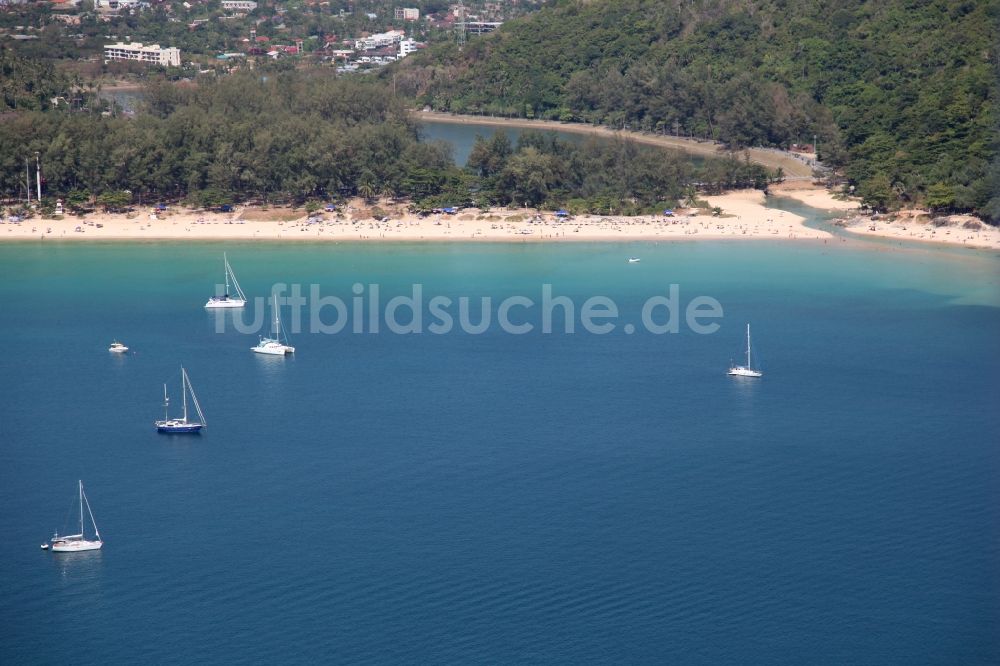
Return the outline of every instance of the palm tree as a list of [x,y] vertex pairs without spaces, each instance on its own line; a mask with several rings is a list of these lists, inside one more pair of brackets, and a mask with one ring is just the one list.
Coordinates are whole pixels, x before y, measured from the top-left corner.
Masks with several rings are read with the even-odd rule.
[[386,182],[382,184],[379,192],[380,196],[390,202],[396,195],[395,189],[390,182]]
[[357,188],[357,193],[367,201],[365,202],[371,202],[376,196],[378,192],[374,178],[374,176],[369,172],[365,172],[359,181]]

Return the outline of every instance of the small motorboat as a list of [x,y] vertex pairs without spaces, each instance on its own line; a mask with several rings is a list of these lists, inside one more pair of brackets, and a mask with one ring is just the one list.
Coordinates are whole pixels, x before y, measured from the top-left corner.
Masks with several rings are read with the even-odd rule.
[[122,343],[116,340],[111,344],[109,348],[109,352],[118,353],[125,353],[130,349]]
[[641,259],[637,257],[632,257],[628,258],[627,263],[631,264],[638,263],[642,260]]
[[40,545],[40,548],[43,550],[48,550],[49,548],[49,544],[46,544],[44,543]]

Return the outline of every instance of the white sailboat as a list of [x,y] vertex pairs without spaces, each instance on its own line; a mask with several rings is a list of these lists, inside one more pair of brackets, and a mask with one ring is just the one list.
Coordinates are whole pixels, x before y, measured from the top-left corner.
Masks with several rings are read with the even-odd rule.
[[259,344],[250,349],[257,353],[271,355],[283,355],[295,352],[295,348],[287,344],[287,340],[281,330],[280,312],[277,301],[277,294],[275,294],[273,307],[274,313],[274,338],[260,337]]
[[[164,419],[155,421],[155,425],[158,432],[172,434],[191,434],[198,433],[207,424],[185,369],[181,367],[182,379],[182,400],[183,410],[181,418],[169,418],[169,399],[166,384],[164,384],[164,404],[165,414]],[[187,395],[190,391],[193,404],[198,415],[199,421],[188,420],[187,401]]]
[[[230,308],[245,307],[247,300],[239,285],[235,275],[228,261],[226,254],[224,252],[225,280],[225,293],[221,296],[212,296],[205,305],[206,308]],[[230,295],[230,277],[237,293],[234,297]]]
[[[103,544],[90,507],[83,489],[82,481],[79,481],[79,501],[80,505],[79,526],[79,534],[60,536],[56,533],[52,538],[49,544],[43,544],[41,549],[47,549],[51,546],[52,552],[75,552],[97,550],[101,548]],[[94,540],[89,540],[85,537],[84,528],[84,509],[85,505],[93,527],[94,535]]]
[[750,326],[748,322],[747,327],[747,347],[746,351],[747,359],[745,366],[732,364],[728,372],[729,376],[756,377],[762,377],[762,372],[758,370],[753,369],[751,363]]
[[126,345],[116,340],[109,346],[109,352],[116,353],[127,353],[129,349]]

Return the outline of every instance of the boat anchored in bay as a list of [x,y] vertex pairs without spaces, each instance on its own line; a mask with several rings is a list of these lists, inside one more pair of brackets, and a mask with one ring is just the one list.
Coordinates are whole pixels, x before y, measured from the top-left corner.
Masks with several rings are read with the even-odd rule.
[[750,326],[748,322],[747,327],[747,343],[746,352],[747,360],[745,366],[732,364],[727,374],[731,376],[753,377],[757,378],[762,377],[762,372],[758,370],[753,369],[751,363]]
[[[223,296],[212,296],[205,305],[204,308],[233,308],[244,307],[247,301],[245,296],[228,261],[226,254],[224,252],[224,266],[225,290]],[[230,295],[230,277],[237,293],[236,297]]]
[[[60,536],[56,533],[48,544],[42,544],[41,548],[46,551],[51,547],[52,552],[80,552],[100,549],[103,545],[91,508],[84,492],[81,479],[78,483],[79,491],[79,534]],[[94,530],[94,540],[86,539],[84,528],[84,506],[89,516]]]
[[280,312],[277,301],[277,294],[275,294],[273,303],[274,317],[274,338],[261,337],[258,344],[250,349],[256,353],[270,355],[279,355],[283,356],[295,352],[295,348],[287,344],[287,339],[282,333],[280,317]]
[[116,353],[127,353],[129,349],[126,345],[116,340],[109,346],[109,352]]
[[[169,418],[169,399],[166,384],[164,384],[164,402],[165,416],[163,420],[154,421],[158,432],[170,434],[194,434],[199,433],[201,429],[207,425],[198,401],[185,369],[181,367],[182,381],[182,401],[183,409],[181,418]],[[187,395],[189,391],[199,419],[199,421],[192,421],[188,419],[187,402]]]

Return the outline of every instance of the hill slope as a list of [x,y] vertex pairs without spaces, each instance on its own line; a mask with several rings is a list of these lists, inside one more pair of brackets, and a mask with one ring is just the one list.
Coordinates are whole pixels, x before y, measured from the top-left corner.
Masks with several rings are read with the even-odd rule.
[[567,0],[531,16],[505,24],[499,32],[469,42],[463,50],[446,45],[402,62],[396,84],[433,109],[581,121],[714,138],[738,147],[749,145],[780,146],[818,141],[821,159],[841,168],[867,201],[880,207],[919,202],[943,209],[977,210],[994,219],[1000,218],[1000,176],[994,168],[992,188],[988,166],[996,151],[997,28],[1000,6],[996,0],[911,0],[900,2],[844,0],[822,3],[801,0]]

